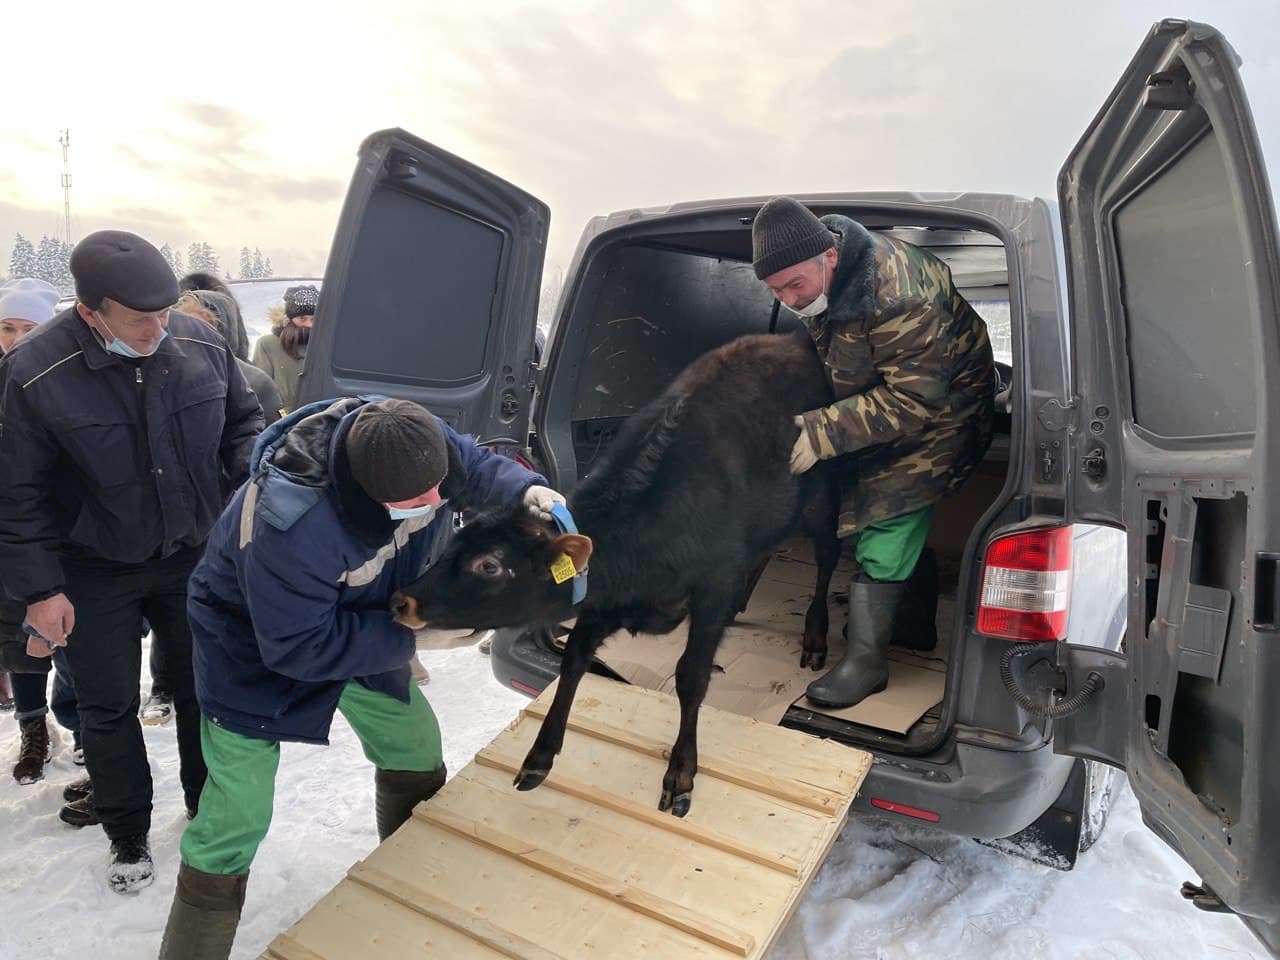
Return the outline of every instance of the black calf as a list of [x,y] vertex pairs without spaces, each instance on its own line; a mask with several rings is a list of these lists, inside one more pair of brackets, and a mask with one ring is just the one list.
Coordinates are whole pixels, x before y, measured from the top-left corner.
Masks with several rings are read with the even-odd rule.
[[697,766],[696,722],[723,629],[743,607],[773,548],[798,525],[814,539],[819,577],[805,619],[802,664],[817,671],[826,661],[827,593],[840,548],[836,536],[837,493],[822,463],[798,479],[789,474],[789,453],[798,435],[794,415],[832,402],[825,376],[807,335],[743,337],[699,358],[656,400],[629,420],[600,464],[571,497],[570,509],[583,535],[563,534],[513,508],[467,523],[441,560],[398,596],[393,605],[401,622],[414,627],[494,627],[558,621],[573,615],[569,583],[555,584],[549,566],[566,554],[580,571],[590,556],[589,589],[567,643],[555,700],[515,782],[519,789],[533,789],[545,779],[561,746],[574,693],[599,644],[614,631],[667,632],[688,615],[690,636],[675,673],[682,717],[658,806],[681,817],[687,812]]

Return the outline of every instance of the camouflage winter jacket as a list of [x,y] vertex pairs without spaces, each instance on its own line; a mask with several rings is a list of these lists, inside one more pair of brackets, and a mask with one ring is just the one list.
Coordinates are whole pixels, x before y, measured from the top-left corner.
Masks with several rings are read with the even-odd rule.
[[985,323],[954,287],[949,267],[928,252],[893,238],[873,234],[846,216],[829,215],[822,221],[837,234],[838,259],[826,313],[804,321],[821,355],[837,399],[833,405],[803,415],[810,440],[823,459],[850,454],[840,520],[840,536],[848,536],[869,526],[932,504],[964,483],[983,457],[991,441],[995,382],[992,354]]

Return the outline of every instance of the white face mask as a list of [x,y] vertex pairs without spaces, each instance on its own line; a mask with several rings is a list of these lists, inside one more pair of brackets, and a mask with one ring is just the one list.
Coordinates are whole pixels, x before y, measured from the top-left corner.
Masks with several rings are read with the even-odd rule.
[[788,309],[797,315],[803,318],[810,318],[818,316],[825,312],[828,308],[828,298],[824,292],[817,297],[808,305],[801,307],[789,307]]
[[790,311],[802,318],[811,318],[816,317],[826,312],[828,308],[828,299],[826,293],[826,263],[824,258],[819,266],[822,271],[822,280],[823,288],[821,293],[808,305],[800,307],[787,307]]
[[106,322],[101,311],[97,311],[97,319],[113,338],[110,343],[105,343],[104,350],[129,359],[143,359],[154,354],[159,345],[169,336],[167,328],[162,328],[161,336],[157,340],[149,353],[141,353],[130,346],[117,337]]
[[428,517],[446,504],[448,500],[442,499],[436,504],[430,504],[413,508],[400,508],[385,504],[391,519],[398,521],[418,517]]

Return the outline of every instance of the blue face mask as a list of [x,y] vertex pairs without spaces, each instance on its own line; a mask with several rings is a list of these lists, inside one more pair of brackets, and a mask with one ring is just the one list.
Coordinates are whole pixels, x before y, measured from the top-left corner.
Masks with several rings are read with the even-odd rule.
[[418,517],[422,517],[427,516],[437,509],[438,504],[431,504],[414,508],[398,508],[387,504],[387,509],[392,520],[403,520]]
[[151,356],[162,342],[168,337],[168,329],[164,328],[151,353],[144,354],[135,350],[116,336],[106,323],[101,312],[97,312],[97,319],[114,339],[104,347],[109,352],[130,359],[141,359]]

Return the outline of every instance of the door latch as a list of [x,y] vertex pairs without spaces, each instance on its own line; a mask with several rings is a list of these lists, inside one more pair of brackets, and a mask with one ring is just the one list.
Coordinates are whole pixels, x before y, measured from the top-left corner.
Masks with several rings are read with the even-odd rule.
[[1082,472],[1090,480],[1096,483],[1102,481],[1106,475],[1106,463],[1105,450],[1101,447],[1095,447],[1082,458],[1081,465]]

